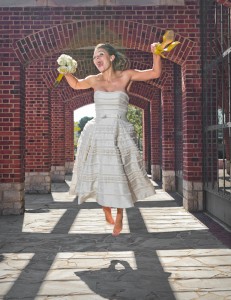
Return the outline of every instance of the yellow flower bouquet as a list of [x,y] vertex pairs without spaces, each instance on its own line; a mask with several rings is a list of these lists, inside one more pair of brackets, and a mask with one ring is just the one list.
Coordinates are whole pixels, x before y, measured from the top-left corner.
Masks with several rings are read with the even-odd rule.
[[161,56],[161,57],[165,58],[164,53],[169,52],[175,48],[181,42],[177,41],[174,41],[175,37],[174,31],[172,30],[167,30],[164,35],[162,43],[157,43],[156,47],[155,48],[154,53]]

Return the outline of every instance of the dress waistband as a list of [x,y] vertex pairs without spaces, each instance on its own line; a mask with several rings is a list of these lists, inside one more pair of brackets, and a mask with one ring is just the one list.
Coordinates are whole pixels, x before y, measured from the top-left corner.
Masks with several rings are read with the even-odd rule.
[[96,119],[100,119],[111,118],[120,119],[127,120],[126,115],[127,114],[103,114],[99,116],[96,115]]

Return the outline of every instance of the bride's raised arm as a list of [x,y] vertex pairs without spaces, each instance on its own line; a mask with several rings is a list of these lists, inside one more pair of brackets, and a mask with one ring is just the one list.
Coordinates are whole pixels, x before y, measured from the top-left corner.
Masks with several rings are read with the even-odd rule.
[[159,78],[161,75],[162,69],[161,56],[157,54],[154,53],[154,51],[156,44],[152,44],[151,47],[151,51],[153,54],[153,65],[152,69],[142,70],[130,70],[124,71],[128,73],[128,77],[129,76],[131,81],[147,81],[152,79]]
[[93,86],[95,76],[93,75],[87,76],[87,77],[83,79],[79,79],[74,76],[70,73],[68,73],[64,75],[69,85],[74,89],[85,89],[92,88]]

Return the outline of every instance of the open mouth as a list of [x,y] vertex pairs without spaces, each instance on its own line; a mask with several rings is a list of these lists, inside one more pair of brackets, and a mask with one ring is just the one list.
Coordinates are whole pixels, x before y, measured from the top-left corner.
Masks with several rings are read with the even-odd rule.
[[98,62],[97,65],[98,68],[100,68],[104,65],[103,64],[102,62]]

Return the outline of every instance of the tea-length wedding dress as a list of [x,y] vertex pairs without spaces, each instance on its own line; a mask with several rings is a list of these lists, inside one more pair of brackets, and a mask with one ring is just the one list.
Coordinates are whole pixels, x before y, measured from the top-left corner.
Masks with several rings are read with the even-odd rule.
[[90,197],[95,198],[98,203],[103,206],[121,208],[133,207],[135,202],[155,194],[155,189],[148,177],[143,164],[142,158],[135,143],[135,134],[133,126],[126,118],[129,100],[128,96],[125,92],[119,91],[112,92],[96,91],[94,94],[94,98],[96,113],[96,117],[87,123],[83,131],[79,140],[76,160],[74,166],[72,180],[70,188],[70,194],[78,195],[78,203],[80,204]]

